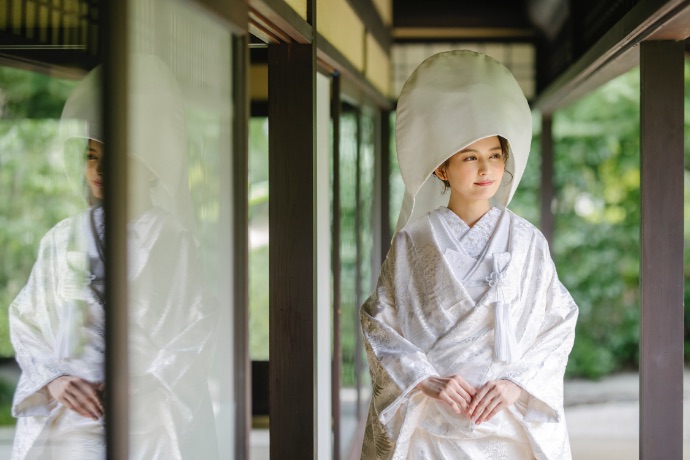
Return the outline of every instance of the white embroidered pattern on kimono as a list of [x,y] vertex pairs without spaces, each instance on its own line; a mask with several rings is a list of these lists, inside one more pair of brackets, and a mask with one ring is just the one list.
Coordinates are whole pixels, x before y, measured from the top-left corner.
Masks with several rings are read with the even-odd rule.
[[[492,210],[479,221],[477,231],[463,229],[446,208],[440,208],[404,227],[395,237],[381,272],[376,290],[361,308],[362,330],[370,368],[373,390],[362,454],[362,459],[511,459],[515,458],[568,459],[571,455],[563,411],[563,375],[574,338],[577,308],[569,294],[559,281],[543,235],[530,223],[508,211]],[[480,425],[475,425],[439,401],[430,399],[414,387],[429,376],[449,376],[459,374],[477,389],[490,380],[509,379],[525,390],[523,398]],[[500,300],[505,302],[514,337],[516,359],[504,361],[495,358],[494,308],[499,290],[490,282],[501,279]],[[459,247],[457,258],[465,261],[461,268],[453,267],[453,257],[448,255],[451,247]],[[449,237],[438,229],[447,225],[452,238],[462,237],[467,241],[443,241]],[[471,235],[478,243],[468,244]]]
[[[213,414],[208,391],[207,378],[218,309],[204,298],[202,276],[194,242],[189,233],[163,210],[152,208],[129,225],[130,347],[130,459],[204,459],[217,457]],[[58,403],[49,395],[45,385],[61,375],[73,375],[92,382],[104,382],[104,307],[88,286],[89,280],[85,227],[87,213],[61,221],[43,237],[37,259],[28,282],[9,308],[11,337],[22,372],[13,402],[13,415],[18,418],[12,459],[16,460],[47,458],[96,460],[105,457],[103,418],[96,421],[81,416]],[[71,341],[71,346],[64,346],[64,340]]]

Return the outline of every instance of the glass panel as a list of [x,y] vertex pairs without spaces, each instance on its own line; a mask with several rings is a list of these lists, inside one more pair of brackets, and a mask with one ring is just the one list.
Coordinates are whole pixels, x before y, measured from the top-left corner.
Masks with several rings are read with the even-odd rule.
[[130,2],[130,42],[133,53],[129,60],[129,162],[129,283],[130,451],[132,458],[219,458],[231,458],[234,450],[232,376],[233,372],[231,186],[231,34],[227,28],[190,1],[151,0]]
[[340,126],[340,189],[341,211],[340,227],[341,287],[341,348],[342,352],[340,401],[341,407],[341,458],[347,458],[355,432],[357,424],[356,414],[357,410],[356,367],[355,361],[357,355],[356,344],[359,331],[357,280],[358,275],[357,260],[357,229],[356,224],[357,196],[358,114],[353,108],[343,107]]
[[[95,162],[86,160],[88,127],[83,118],[60,121],[64,105],[76,82],[18,69],[0,66],[0,195],[0,246],[3,252],[0,267],[0,409],[0,458],[10,458],[16,419],[11,414],[13,395],[16,389],[14,415],[24,419],[20,445],[23,452],[34,455],[32,437],[39,432],[44,437],[48,450],[53,448],[54,435],[64,424],[45,425],[46,415],[54,419],[60,414],[67,414],[62,420],[80,417],[55,404],[46,385],[64,373],[102,383],[102,356],[94,348],[94,344],[102,347],[102,341],[96,340],[84,345],[78,338],[102,330],[103,324],[95,321],[90,328],[84,324],[103,314],[95,294],[87,287],[85,273],[89,267],[86,255],[85,220],[88,201],[96,201],[90,194],[84,167]],[[17,386],[20,373],[14,357],[22,370],[21,383]],[[91,114],[97,115],[98,109],[93,105]],[[80,118],[72,110],[70,118]],[[90,356],[82,360],[84,350]]]
[[268,262],[269,258],[269,207],[268,150],[268,117],[251,117],[249,125],[249,238],[250,242],[249,265],[250,269],[249,276],[249,303],[250,307],[249,322],[250,357],[252,361],[268,361],[269,355],[269,280]]

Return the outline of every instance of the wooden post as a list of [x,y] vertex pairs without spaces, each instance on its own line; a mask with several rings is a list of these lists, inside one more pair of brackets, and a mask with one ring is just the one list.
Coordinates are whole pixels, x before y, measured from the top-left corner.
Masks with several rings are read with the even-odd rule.
[[333,215],[332,228],[332,256],[331,260],[333,281],[333,345],[332,368],[332,406],[333,428],[333,460],[340,460],[340,446],[341,442],[340,423],[341,412],[340,407],[340,391],[342,352],[341,345],[341,282],[340,231],[341,227],[340,172],[340,116],[341,112],[340,75],[336,74],[332,77],[331,104],[333,131],[333,180],[332,211]]
[[250,456],[249,444],[252,412],[251,403],[251,364],[249,356],[249,336],[248,247],[248,135],[249,103],[246,77],[249,65],[248,35],[233,37],[233,102],[235,109],[233,120],[233,138],[234,146],[232,171],[233,175],[232,184],[233,210],[233,287],[233,296],[234,360],[235,364],[234,381],[234,390],[236,407],[235,420],[235,429],[237,438],[235,444],[235,459],[244,459]]
[[684,54],[683,42],[665,41],[650,41],[641,43],[640,57],[641,99],[641,292],[640,373],[640,459],[682,459],[683,453],[683,214],[684,156],[683,152]]
[[554,154],[553,146],[552,123],[552,115],[544,113],[542,117],[541,142],[541,192],[540,229],[551,247],[553,243],[554,217],[552,210],[552,204],[555,194],[553,181],[554,167],[554,162],[553,158]]
[[268,45],[269,85],[269,175],[270,179],[269,224],[270,239],[269,252],[269,325],[270,333],[269,372],[270,460],[289,459],[312,459],[315,454],[314,422],[315,418],[315,354],[314,350],[315,286],[314,158],[315,154],[315,56],[313,44],[292,44]]
[[129,458],[129,418],[128,313],[127,235],[128,207],[127,153],[128,137],[128,106],[127,102],[128,82],[128,13],[129,1],[105,1],[101,16],[103,55],[103,101],[104,141],[108,151],[104,158],[104,185],[107,192],[104,196],[105,224],[105,258],[107,265],[105,276],[105,368],[105,412],[106,455],[109,460],[125,460]]
[[[381,264],[385,259],[390,247],[392,236],[390,221],[390,137],[391,133],[390,126],[390,110],[386,109],[379,110],[380,124],[380,135],[378,138],[380,145],[380,177],[381,199],[381,207],[380,211],[381,219],[381,231],[380,258]],[[374,268],[378,270],[379,266]]]

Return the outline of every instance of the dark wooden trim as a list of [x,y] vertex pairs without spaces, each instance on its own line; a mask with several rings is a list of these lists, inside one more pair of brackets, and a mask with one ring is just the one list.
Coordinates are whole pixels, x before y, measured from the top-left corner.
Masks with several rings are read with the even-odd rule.
[[542,114],[541,133],[541,185],[540,196],[541,200],[540,217],[540,229],[550,246],[552,248],[554,227],[554,216],[552,210],[552,205],[555,193],[553,180],[554,168],[554,147],[552,127],[552,116],[548,114]]
[[[690,6],[690,0],[642,0],[601,38],[558,78],[542,91],[536,100],[535,108],[545,113],[552,113],[557,109],[567,105],[611,79],[636,66],[640,62],[637,46],[642,41],[661,32],[667,24],[675,22],[674,19],[683,14]],[[681,40],[687,37],[676,37]]]
[[315,284],[314,158],[315,146],[315,54],[312,44],[269,44],[269,174],[271,186],[271,196],[269,202],[269,230],[271,237],[269,249],[270,334],[269,371],[271,460],[313,458],[315,450],[314,424],[315,420],[315,354],[314,350]]
[[227,21],[233,33],[237,35],[241,35],[247,32],[248,24],[248,5],[246,0],[193,0],[212,12],[214,15]]
[[252,100],[250,103],[250,117],[268,117],[268,101],[262,100]]
[[367,80],[365,76],[351,64],[347,58],[320,34],[317,33],[316,41],[317,49],[317,58],[321,61],[328,67],[340,73],[343,79],[355,85],[364,97],[368,98],[376,107],[389,109],[392,105],[391,101]]
[[332,369],[332,406],[333,428],[333,460],[339,460],[341,439],[340,424],[341,411],[340,407],[340,390],[342,357],[341,340],[341,259],[340,252],[341,240],[340,236],[341,232],[340,165],[340,124],[341,120],[340,75],[335,73],[332,78],[331,109],[333,141],[332,204],[333,215],[332,226],[332,265],[333,287],[333,346]]
[[128,41],[127,26],[129,18],[127,1],[108,1],[103,4],[101,23],[104,62],[102,75],[103,95],[104,142],[109,151],[104,160],[104,185],[107,192],[104,198],[105,220],[105,257],[107,261],[105,300],[105,385],[108,390],[105,394],[105,428],[107,447],[107,459],[112,460],[126,460],[129,456],[129,419],[128,312],[129,305],[128,298],[127,244],[128,200],[127,156],[128,146]]
[[390,29],[385,25],[372,0],[347,0],[367,30],[387,54],[389,54],[392,41]]
[[247,78],[249,66],[248,35],[233,37],[233,61],[232,70],[234,115],[233,120],[233,161],[232,165],[233,235],[233,314],[232,321],[234,333],[234,391],[236,407],[235,420],[235,430],[236,438],[234,458],[239,459],[249,458],[250,447],[249,443],[251,430],[251,366],[249,354],[249,336],[248,223],[248,135],[249,103]]
[[384,261],[390,248],[390,243],[392,239],[392,231],[390,221],[390,176],[391,172],[390,157],[391,153],[390,146],[391,127],[390,124],[390,110],[386,109],[380,109],[380,135],[381,181],[380,185],[381,189],[381,230],[380,261]]
[[[356,121],[356,163],[355,194],[355,245],[356,249],[355,278],[355,307],[352,313],[354,316],[354,324],[359,324],[359,306],[363,304],[362,271],[362,239],[371,237],[369,233],[364,234],[362,227],[362,211],[361,206],[362,196],[361,192],[362,148],[362,111],[360,107],[355,107]],[[362,366],[361,355],[362,348],[361,335],[357,331],[355,338],[354,375],[356,394],[356,406],[355,410],[356,418],[359,420],[361,408],[361,390],[362,380],[360,371]]]
[[[261,28],[278,39],[282,42],[295,42],[304,44],[311,43],[313,39],[313,29],[311,25],[282,0],[249,0],[249,4],[250,30],[252,30],[251,26],[258,23]],[[278,43],[274,39],[270,43]]]
[[640,46],[641,110],[640,132],[641,136],[641,286],[640,363],[640,459],[681,459],[683,455],[683,372],[684,332],[683,327],[684,309],[683,259],[684,191],[684,44],[679,41],[644,41]]

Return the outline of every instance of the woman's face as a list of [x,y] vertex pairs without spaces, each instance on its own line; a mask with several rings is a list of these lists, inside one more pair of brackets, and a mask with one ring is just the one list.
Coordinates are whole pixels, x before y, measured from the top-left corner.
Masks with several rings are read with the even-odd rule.
[[103,199],[103,143],[90,139],[88,143],[86,154],[85,173],[86,180],[92,195],[97,199]]
[[449,181],[451,190],[451,200],[458,200],[466,202],[487,201],[495,194],[499,187],[505,170],[505,166],[501,146],[497,135],[486,138],[480,139],[454,155],[445,163],[435,170],[437,177]]

